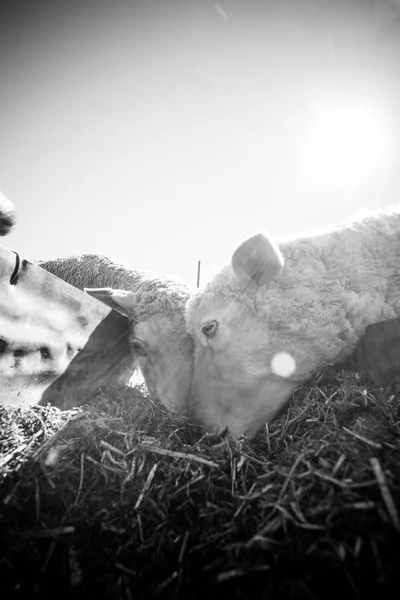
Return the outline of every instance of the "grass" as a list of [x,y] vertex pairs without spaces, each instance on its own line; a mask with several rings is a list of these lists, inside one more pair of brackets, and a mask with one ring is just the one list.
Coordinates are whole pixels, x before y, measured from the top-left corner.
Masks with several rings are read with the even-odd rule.
[[397,597],[400,580],[400,388],[380,388],[357,375],[342,372],[330,383],[318,378],[296,393],[286,413],[252,439],[236,441],[204,436],[184,418],[173,416],[149,399],[144,386],[102,392],[89,406],[63,413],[54,408],[0,409],[0,525],[1,537],[0,568],[2,598],[15,598],[140,599],[269,598],[356,598]]

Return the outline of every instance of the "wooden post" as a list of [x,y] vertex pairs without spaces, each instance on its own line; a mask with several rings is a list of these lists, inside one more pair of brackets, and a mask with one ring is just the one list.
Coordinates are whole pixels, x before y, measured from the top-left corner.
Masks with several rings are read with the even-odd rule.
[[51,404],[63,410],[86,403],[98,394],[99,386],[127,385],[135,369],[135,353],[129,342],[130,327],[128,319],[101,302],[26,260],[20,260],[14,252],[0,245],[0,403],[16,407]]
[[200,272],[201,262],[199,259],[198,264],[197,281],[197,288],[201,287],[200,286]]

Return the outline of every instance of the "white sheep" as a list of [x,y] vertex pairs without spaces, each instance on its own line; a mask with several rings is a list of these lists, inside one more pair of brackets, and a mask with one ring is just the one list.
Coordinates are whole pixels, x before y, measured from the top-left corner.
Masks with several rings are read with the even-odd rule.
[[253,236],[240,245],[233,254],[230,265],[224,267],[199,294],[189,301],[186,314],[187,330],[193,336],[195,347],[194,366],[190,400],[190,416],[211,431],[220,432],[227,429],[233,436],[252,435],[279,412],[294,390],[311,377],[318,367],[339,362],[351,353],[368,325],[400,316],[400,205],[337,228],[281,243],[280,249],[263,234]]
[[130,340],[135,351],[136,360],[142,373],[151,395],[175,412],[184,412],[187,405],[193,364],[193,343],[185,328],[185,306],[191,294],[189,288],[182,283],[152,272],[135,270],[123,265],[115,263],[105,256],[90,254],[37,262],[40,267],[78,288],[101,300],[128,317],[133,324]]
[[0,236],[4,236],[8,234],[14,225],[16,218],[16,213],[15,208],[12,202],[0,191]]

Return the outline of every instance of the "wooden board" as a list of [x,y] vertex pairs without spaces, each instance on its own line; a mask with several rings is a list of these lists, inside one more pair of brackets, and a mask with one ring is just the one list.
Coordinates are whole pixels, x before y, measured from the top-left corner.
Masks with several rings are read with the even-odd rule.
[[108,385],[128,384],[135,368],[134,355],[128,343],[129,323],[125,317],[84,293],[26,260],[20,260],[17,254],[0,245],[0,402],[18,406],[50,403],[63,409],[85,403],[98,393],[99,386]]
[[373,324],[368,326],[363,337],[359,341],[352,356],[348,358],[345,362],[337,366],[337,369],[342,368],[367,375],[380,385],[386,385],[400,380],[400,319],[397,318]]

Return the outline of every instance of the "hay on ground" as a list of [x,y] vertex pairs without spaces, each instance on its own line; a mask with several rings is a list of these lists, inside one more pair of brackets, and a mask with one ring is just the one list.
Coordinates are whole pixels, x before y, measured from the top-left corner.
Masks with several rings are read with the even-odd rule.
[[232,441],[204,435],[183,417],[173,416],[149,398],[144,386],[104,391],[86,407],[63,413],[54,408],[0,409],[0,522],[1,532],[0,573],[3,597],[99,599],[202,598],[329,598],[341,594],[346,598],[392,597],[400,582],[400,390],[394,386],[383,389],[356,375],[342,373],[328,384],[319,379],[296,393],[286,414],[251,440]]

